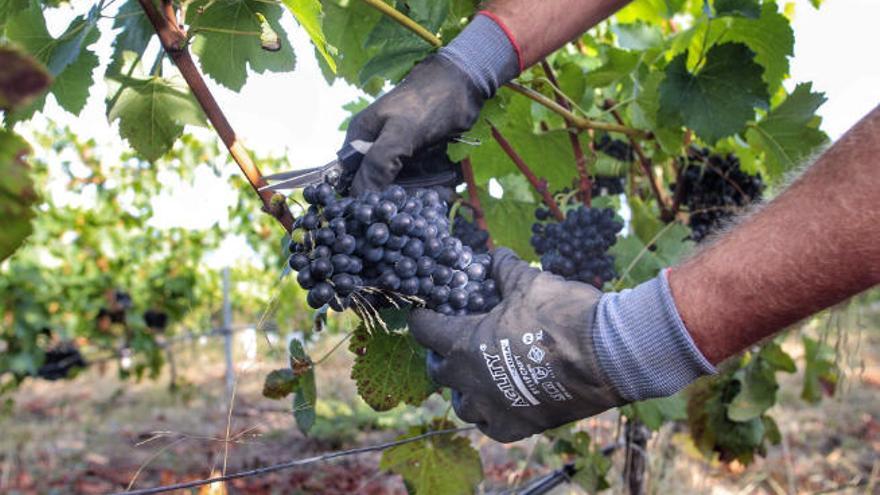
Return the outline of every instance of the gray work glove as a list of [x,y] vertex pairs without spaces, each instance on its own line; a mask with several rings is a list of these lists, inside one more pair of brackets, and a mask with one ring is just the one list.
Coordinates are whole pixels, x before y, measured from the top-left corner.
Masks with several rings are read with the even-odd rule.
[[348,127],[346,143],[356,140],[375,142],[361,163],[352,185],[352,194],[356,195],[366,190],[380,190],[395,181],[399,175],[413,177],[434,174],[456,176],[446,156],[445,144],[453,137],[470,129],[476,121],[484,101],[483,93],[462,70],[448,59],[437,55],[432,55],[417,65],[401,83],[355,116]]
[[614,391],[599,368],[590,331],[601,293],[590,285],[565,280],[558,276],[531,267],[508,249],[499,249],[493,256],[492,276],[500,288],[502,302],[487,314],[458,317],[445,316],[428,310],[416,310],[411,313],[409,327],[416,341],[429,348],[428,371],[434,381],[453,390],[453,408],[462,421],[474,423],[487,435],[501,442],[511,442],[572,421],[594,415],[627,402]]

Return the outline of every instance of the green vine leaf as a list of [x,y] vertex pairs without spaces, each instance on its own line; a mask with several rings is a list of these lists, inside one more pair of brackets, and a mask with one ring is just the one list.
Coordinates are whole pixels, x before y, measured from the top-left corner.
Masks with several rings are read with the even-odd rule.
[[793,56],[794,44],[794,35],[788,19],[777,11],[776,3],[768,2],[761,7],[760,16],[756,18],[748,16],[733,16],[716,19],[711,22],[708,37],[717,45],[733,42],[746,44],[755,54],[755,61],[763,67],[763,78],[767,85],[769,94],[773,94],[779,87],[789,71],[789,57]]
[[276,400],[284,398],[293,393],[299,384],[298,378],[291,369],[285,368],[271,371],[266,377],[263,386],[262,395],[267,398]]
[[750,144],[763,151],[766,157],[765,169],[770,179],[779,179],[788,171],[793,169],[802,161],[828,142],[828,136],[818,128],[820,121],[816,114],[817,109],[826,101],[824,94],[811,92],[811,83],[798,84],[790,95],[756,124],[752,125],[745,135]]
[[293,415],[301,432],[305,434],[309,432],[314,424],[316,419],[316,413],[315,409],[317,397],[315,374],[314,369],[312,368],[307,372],[300,376],[299,385],[295,393],[293,401]]
[[[238,92],[246,83],[249,69],[256,73],[292,71],[295,65],[295,57],[285,32],[279,23],[283,10],[279,5],[255,0],[197,0],[189,5],[186,12],[186,19],[195,35],[192,47],[193,52],[198,55],[202,70],[220,84]],[[262,30],[257,14],[264,16],[272,30],[278,35],[282,46],[278,52],[268,52],[262,49],[260,37]]]
[[23,139],[10,131],[0,129],[0,175],[3,179],[0,183],[0,262],[11,255],[33,231],[31,221],[34,215],[32,207],[37,198],[30,175],[30,167],[22,158],[30,152],[30,147]]
[[[69,112],[78,115],[84,107],[90,94],[90,89],[94,82],[92,72],[99,64],[98,58],[88,47],[96,42],[100,35],[96,27],[98,12],[96,8],[92,8],[87,16],[80,16],[74,19],[62,35],[57,38],[52,37],[48,31],[41,7],[38,3],[32,3],[29,8],[20,11],[11,17],[6,28],[7,38],[23,47],[39,61],[47,66],[50,73],[55,79],[50,91],[60,106]],[[42,109],[46,98],[42,98],[11,116],[13,120],[24,120],[29,118],[37,111]]]
[[204,125],[204,116],[199,106],[186,87],[167,79],[153,77],[148,79],[125,78],[124,86],[116,99],[108,102],[107,115],[110,122],[119,120],[120,133],[138,153],[148,160],[153,161],[164,155],[181,135],[185,124],[196,125]]
[[[431,436],[421,440],[393,447],[383,452],[379,468],[401,475],[408,486],[420,495],[438,495],[475,493],[477,486],[483,478],[482,466],[479,453],[472,447],[469,438],[452,433]],[[432,431],[453,428],[454,424],[448,421],[434,421],[430,429],[426,426],[411,427],[408,432],[397,439],[401,440],[414,437]]]
[[387,411],[402,402],[411,405],[420,405],[437,387],[431,381],[427,374],[426,363],[426,350],[417,344],[413,337],[405,329],[406,310],[382,310],[379,314],[388,329],[375,328],[371,332],[363,322],[355,329],[349,344],[349,350],[355,354],[355,362],[350,375],[355,380],[359,394],[375,411]]
[[[370,33],[366,42],[367,46],[375,48],[379,51],[363,66],[359,76],[360,84],[366,84],[375,77],[395,82],[403,78],[415,64],[433,51],[434,47],[421,38],[388,17],[383,17]],[[397,1],[397,8],[430,31],[436,32],[447,16],[449,8],[448,0],[419,0],[406,2]]]
[[687,54],[682,54],[672,60],[666,68],[666,77],[660,85],[660,106],[659,113],[662,118],[682,123],[708,142],[713,143],[724,137],[740,132],[748,121],[754,117],[756,107],[766,107],[769,98],[766,85],[762,79],[762,69],[754,60],[754,53],[745,45],[738,43],[729,43],[712,47],[706,55],[704,63],[693,73],[686,68]]
[[589,493],[596,493],[610,487],[607,476],[612,464],[610,459],[602,454],[598,448],[594,445],[588,433],[581,430],[572,436],[571,443],[576,455],[575,460],[575,467],[577,471],[573,477],[574,481]]
[[717,15],[721,16],[730,15],[737,15],[750,18],[759,18],[761,11],[761,7],[758,0],[715,0],[713,5]]
[[830,396],[835,393],[839,376],[839,371],[835,362],[835,352],[833,348],[823,342],[804,336],[803,341],[805,353],[805,361],[804,382],[801,396],[806,402],[815,403],[820,402],[824,395]]
[[636,419],[640,421],[651,430],[656,431],[665,423],[671,421],[679,421],[687,418],[686,406],[687,402],[683,394],[680,393],[672,396],[647,400],[634,403],[621,409],[627,416]]
[[292,13],[298,22],[303,28],[309,36],[317,51],[321,56],[329,69],[335,74],[337,69],[335,61],[329,50],[330,49],[322,29],[322,6],[320,0],[282,0],[282,2]]
[[[380,13],[361,1],[322,0],[324,15],[322,25],[327,42],[336,49],[335,58],[337,69],[335,74],[323,59],[319,59],[325,77],[330,84],[339,76],[351,84],[360,84],[359,75],[363,67],[378,51],[376,47],[367,46],[365,42],[370,33],[382,17]],[[362,84],[361,89],[371,94],[376,94],[381,90],[383,82],[379,77]]]
[[538,205],[533,202],[527,202],[510,199],[506,197],[499,199],[490,196],[487,191],[479,190],[480,202],[489,230],[492,234],[493,240],[497,245],[507,247],[513,250],[523,259],[529,261],[537,261],[538,258],[527,237],[521,234],[529,231],[534,220],[534,210]]

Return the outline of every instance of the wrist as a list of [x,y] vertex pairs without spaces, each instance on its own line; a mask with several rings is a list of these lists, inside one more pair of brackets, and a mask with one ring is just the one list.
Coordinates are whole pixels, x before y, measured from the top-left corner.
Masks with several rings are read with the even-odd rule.
[[517,44],[501,20],[492,14],[484,11],[479,13],[465,29],[446,46],[440,49],[439,55],[449,60],[465,73],[471,81],[480,91],[485,99],[492,97],[500,86],[516,77],[521,71],[521,58]]
[[714,367],[699,350],[685,326],[677,310],[669,287],[666,270],[657,277],[634,288],[617,293],[607,293],[602,296],[597,308],[592,330],[600,367],[618,393],[628,401],[635,401],[671,395],[680,390],[699,377],[717,372]]

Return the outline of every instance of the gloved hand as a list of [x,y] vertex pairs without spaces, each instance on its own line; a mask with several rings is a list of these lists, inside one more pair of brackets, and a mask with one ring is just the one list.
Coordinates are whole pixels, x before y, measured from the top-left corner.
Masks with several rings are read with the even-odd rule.
[[[427,163],[426,167],[441,166],[445,163],[445,144],[449,139],[466,131],[475,123],[484,102],[483,93],[458,66],[443,56],[433,55],[418,64],[400,84],[354,117],[349,126],[346,137],[346,143],[357,139],[375,142],[365,156],[352,184],[352,194],[356,195],[365,190],[379,190],[392,183],[401,171],[407,158],[426,151],[431,155],[441,153],[443,157],[421,156],[406,167]],[[416,173],[429,174],[431,170],[421,170]]]
[[593,415],[626,402],[609,384],[598,365],[590,330],[601,293],[590,285],[565,280],[558,276],[531,267],[508,249],[500,249],[493,254],[493,278],[499,286],[502,302],[487,314],[458,317],[444,316],[428,310],[416,310],[411,313],[409,327],[416,340],[431,350],[428,361],[429,374],[436,383],[453,389],[453,408],[462,420],[476,424],[485,434],[499,441],[510,442],[582,418]]

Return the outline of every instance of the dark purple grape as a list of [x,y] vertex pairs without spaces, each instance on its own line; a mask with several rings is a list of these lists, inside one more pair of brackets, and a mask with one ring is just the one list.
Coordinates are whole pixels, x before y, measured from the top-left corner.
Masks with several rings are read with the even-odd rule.
[[343,235],[338,235],[333,245],[333,251],[340,254],[344,254],[349,255],[355,252],[356,246],[356,240],[354,236],[346,234],[341,234]]
[[310,271],[313,278],[317,281],[323,280],[330,277],[333,272],[333,265],[328,258],[320,258],[312,261],[310,264]]
[[467,292],[459,288],[455,288],[450,291],[448,298],[448,302],[453,309],[461,309],[467,306],[468,300],[468,296]]
[[336,254],[331,257],[331,261],[333,268],[334,273],[340,273],[347,272],[350,264],[350,259],[347,255],[343,254]]
[[374,212],[376,219],[382,222],[389,222],[397,213],[397,206],[390,201],[380,201],[378,205],[375,207]]
[[348,273],[353,274],[359,274],[363,269],[363,265],[362,261],[359,257],[355,256],[349,256],[349,264],[347,270]]
[[308,268],[304,268],[298,272],[297,277],[297,282],[302,288],[307,290],[313,288],[316,282],[313,278]]
[[366,225],[370,224],[372,220],[373,214],[373,206],[366,204],[361,204],[355,208],[354,213],[354,218],[359,222]]
[[391,235],[385,245],[386,248],[400,250],[404,247],[409,240],[408,236]]
[[471,263],[465,270],[469,279],[475,281],[481,281],[485,279],[487,270],[485,265],[477,263]]
[[329,247],[325,246],[316,246],[312,251],[309,257],[313,260],[323,258],[330,258],[332,255],[332,251]]
[[308,292],[307,301],[310,306],[315,309],[318,309],[329,302],[331,298],[335,295],[333,288],[327,282],[319,282]]
[[429,299],[432,304],[436,306],[444,304],[447,300],[450,294],[450,289],[444,285],[435,285],[430,294]]
[[446,266],[441,265],[437,265],[432,273],[432,277],[434,284],[438,286],[445,285],[450,281],[453,275],[452,269]]
[[299,271],[309,265],[309,260],[307,256],[301,253],[298,253],[291,256],[289,260],[289,264],[292,269],[296,271]]
[[413,277],[417,274],[417,265],[415,261],[411,258],[407,257],[403,257],[395,263],[394,268],[396,274],[403,279]]
[[311,204],[315,204],[318,202],[318,198],[316,186],[310,185],[304,188],[302,192],[303,198],[307,203]]
[[391,202],[397,207],[400,208],[404,206],[407,201],[407,195],[405,191],[402,186],[396,185],[391,185],[383,191],[382,198]]
[[482,311],[485,307],[485,299],[483,295],[478,292],[473,292],[468,295],[467,305],[467,309],[473,312],[478,312]]
[[310,213],[308,213],[303,217],[302,224],[303,228],[310,230],[316,229],[319,225],[320,221],[318,215]]
[[415,277],[409,277],[401,280],[400,287],[399,291],[403,294],[408,295],[415,295],[419,293],[419,279]]
[[383,261],[389,264],[393,264],[402,258],[402,254],[399,250],[395,250],[385,249],[383,259]]
[[419,258],[424,252],[424,244],[421,240],[417,239],[409,239],[403,248],[402,252],[405,255],[415,259]]
[[346,296],[356,289],[355,278],[351,275],[345,273],[334,275],[331,279],[337,293],[342,296]]
[[317,230],[316,235],[316,240],[317,244],[327,246],[332,246],[335,241],[336,236],[333,231],[329,228],[324,227]]
[[429,296],[434,287],[434,284],[432,278],[427,276],[419,277],[419,294],[423,296]]
[[394,272],[390,271],[386,271],[380,275],[377,281],[379,288],[391,291],[397,291],[400,287],[401,280]]
[[436,266],[436,262],[431,258],[427,256],[422,256],[417,259],[417,274],[420,276],[428,276],[432,274]]
[[397,235],[407,235],[413,226],[413,220],[411,215],[407,213],[400,213],[391,218],[390,228],[392,232]]
[[449,283],[449,286],[455,288],[462,287],[467,284],[468,280],[468,275],[464,272],[455,269]]
[[366,237],[369,242],[376,246],[381,246],[385,244],[389,238],[390,234],[388,227],[383,223],[373,223],[367,230]]

